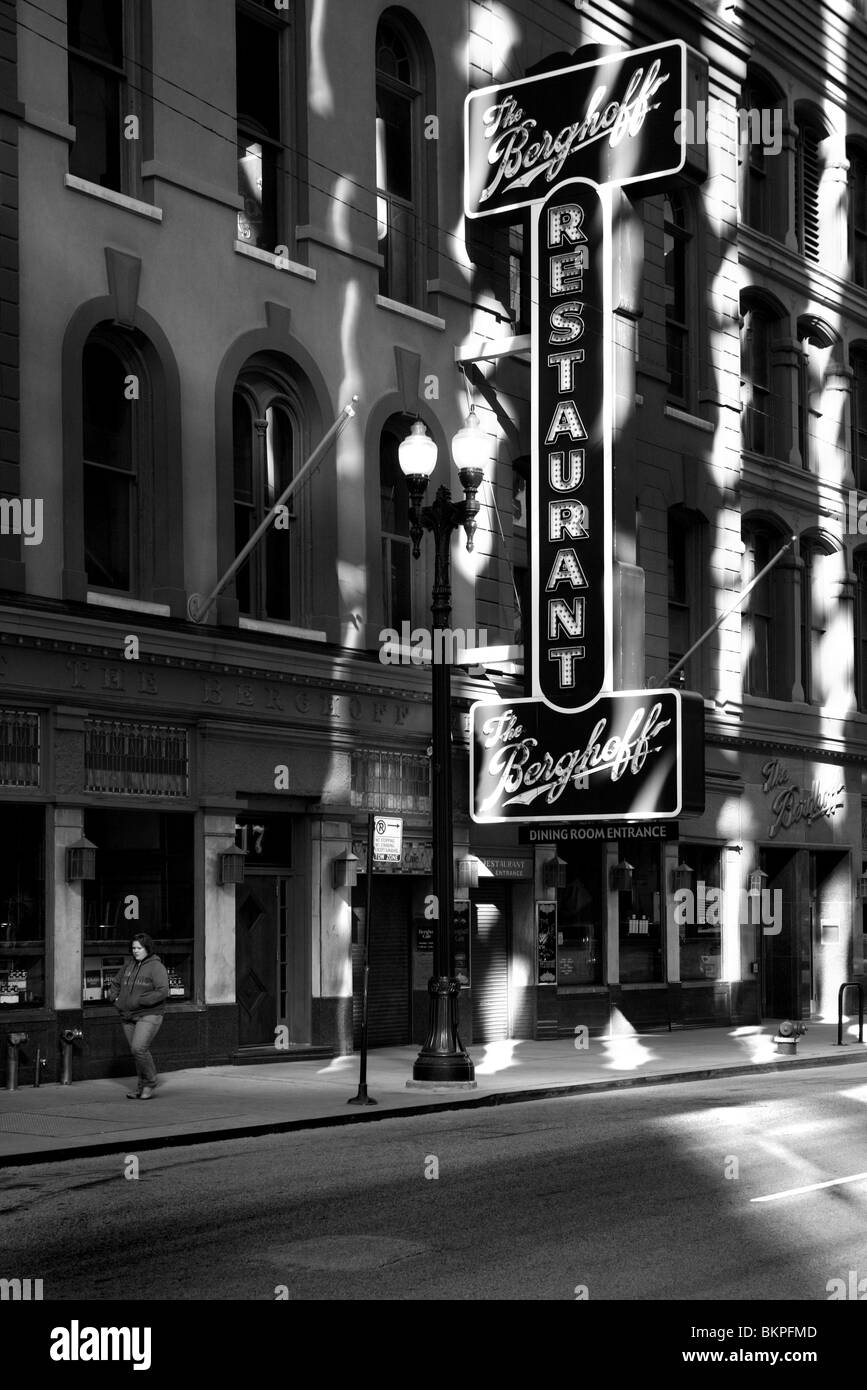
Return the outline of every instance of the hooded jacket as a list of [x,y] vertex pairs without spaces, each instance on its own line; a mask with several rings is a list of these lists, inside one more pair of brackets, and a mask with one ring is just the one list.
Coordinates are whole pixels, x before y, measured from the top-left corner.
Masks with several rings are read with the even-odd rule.
[[158,955],[151,954],[139,962],[132,960],[116,975],[113,985],[115,992],[113,1001],[123,1021],[132,1022],[148,1014],[162,1014],[165,1010],[165,1001],[170,993],[167,972]]

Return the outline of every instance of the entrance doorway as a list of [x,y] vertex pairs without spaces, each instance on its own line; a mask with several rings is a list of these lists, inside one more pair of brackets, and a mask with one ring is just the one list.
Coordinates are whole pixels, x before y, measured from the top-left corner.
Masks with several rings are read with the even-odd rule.
[[[412,1042],[411,998],[411,935],[412,923],[411,900],[412,885],[410,880],[398,875],[375,874],[372,891],[372,928],[369,957],[368,1002],[368,1046],[373,1047],[393,1047]],[[365,917],[366,880],[363,876],[358,886],[352,890],[353,932],[352,958],[353,972],[353,1045],[357,1049],[361,1044],[364,933],[367,928]]]
[[287,1016],[288,895],[289,879],[276,875],[254,875],[236,887],[236,995],[239,1012],[239,1046],[273,1045],[278,1020],[290,1022],[290,1041],[298,1041],[292,1037],[291,1021]]
[[[776,895],[764,900],[767,904],[779,904],[780,932],[767,931],[775,924],[769,920],[757,923],[755,929],[760,935],[761,987],[761,1017],[770,1019],[801,1018],[799,994],[800,964],[797,874],[798,852],[792,849],[760,848],[759,863],[767,877],[763,882],[763,891]],[[768,912],[764,915],[770,920],[772,914]]]
[[473,918],[471,953],[472,1031],[473,1043],[489,1043],[506,1040],[509,1036],[508,952],[509,948],[509,886],[502,883],[488,883],[471,891]]

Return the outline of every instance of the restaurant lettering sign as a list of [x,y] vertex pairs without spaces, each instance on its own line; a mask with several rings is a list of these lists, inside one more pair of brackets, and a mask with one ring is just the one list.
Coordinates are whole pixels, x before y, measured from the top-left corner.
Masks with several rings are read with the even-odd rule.
[[476,822],[654,820],[702,811],[704,804],[703,699],[674,690],[613,691],[613,515],[612,186],[674,174],[683,168],[685,151],[674,136],[687,101],[687,49],[675,40],[472,93],[466,104],[465,212],[469,218],[531,206],[531,273],[535,286],[531,322],[532,469],[530,551],[533,639],[529,698],[510,702],[478,702],[471,709],[471,815]]

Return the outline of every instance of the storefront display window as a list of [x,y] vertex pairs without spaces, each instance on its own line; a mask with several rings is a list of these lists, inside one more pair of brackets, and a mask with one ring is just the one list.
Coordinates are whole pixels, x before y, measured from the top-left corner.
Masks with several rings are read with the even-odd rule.
[[681,861],[693,871],[689,887],[677,890],[674,899],[674,920],[678,927],[680,943],[680,973],[682,981],[719,980],[721,971],[722,899],[720,884],[720,852],[716,849],[695,844],[682,847]]
[[0,861],[0,1009],[8,1011],[25,1007],[43,1007],[46,1001],[45,959],[44,808],[40,806],[5,805],[0,808],[0,839],[4,848]]
[[632,865],[632,885],[628,890],[618,892],[620,964],[620,980],[622,984],[647,983],[662,983],[664,979],[662,906],[660,863],[661,850],[658,844],[622,840],[618,842],[618,860]]
[[193,992],[193,816],[180,813],[93,810],[85,814],[85,836],[96,845],[96,879],[83,883],[84,957],[83,1004],[97,1004],[107,997],[109,983],[129,956],[130,937],[140,930],[150,934],[169,976],[170,1002],[189,1000]]

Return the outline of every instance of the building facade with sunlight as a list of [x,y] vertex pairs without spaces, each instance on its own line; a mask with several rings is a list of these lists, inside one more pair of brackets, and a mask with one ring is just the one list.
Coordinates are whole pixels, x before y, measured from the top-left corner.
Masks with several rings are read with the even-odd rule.
[[[78,1072],[106,1076],[127,1063],[105,987],[139,929],[155,937],[173,991],[157,1049],[166,1067],[350,1051],[359,1039],[368,814],[404,817],[402,863],[375,874],[371,942],[370,1045],[412,1044],[424,1036],[431,957],[430,667],[417,659],[434,579],[430,540],[414,562],[398,447],[418,418],[439,449],[433,483],[460,492],[449,444],[473,404],[490,456],[474,552],[452,546],[453,630],[471,647],[453,678],[456,893],[454,948],[465,1044],[679,1025],[834,1015],[839,984],[863,976],[862,784],[867,742],[867,19],[849,2],[621,4],[333,0],[3,1],[0,442],[0,1031],[22,1030],[55,1068],[61,1029],[79,1027]],[[528,643],[528,501],[531,484],[529,218],[464,221],[462,106],[468,91],[573,62],[582,44],[635,47],[680,38],[707,61],[707,92],[691,118],[687,172],[651,196],[619,194],[614,253],[615,685],[626,690],[659,687],[707,629],[724,619],[673,677],[706,701],[706,812],[650,828],[563,825],[555,834],[470,822],[467,761],[468,709],[474,698],[521,695]],[[336,421],[341,428],[206,613],[201,605]],[[740,589],[767,570],[741,606],[728,613]]]

